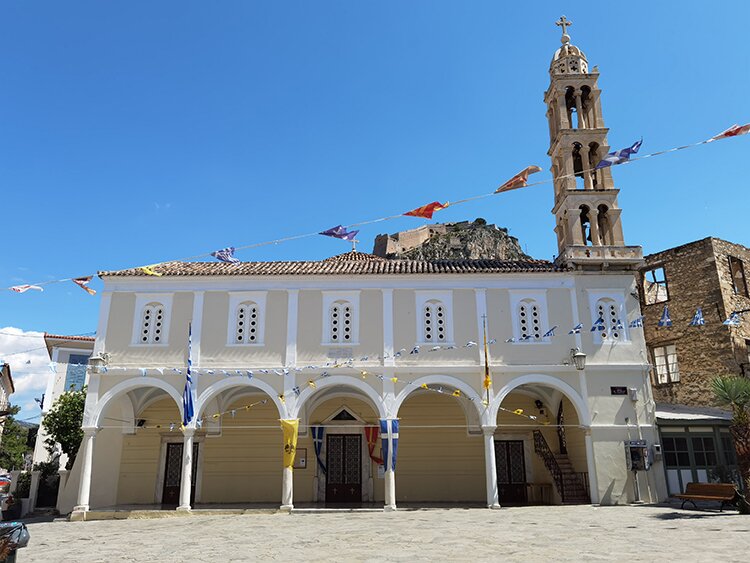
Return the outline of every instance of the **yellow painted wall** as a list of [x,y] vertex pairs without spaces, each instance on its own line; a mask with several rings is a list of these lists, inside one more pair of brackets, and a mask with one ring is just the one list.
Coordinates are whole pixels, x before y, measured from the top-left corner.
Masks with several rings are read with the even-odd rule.
[[[464,412],[455,398],[427,392],[423,394],[418,392],[408,398],[399,410],[400,428],[398,458],[396,470],[396,490],[397,502],[484,502],[486,498],[485,471],[483,440],[481,436],[468,436]],[[417,426],[445,426],[442,428],[417,428]]]

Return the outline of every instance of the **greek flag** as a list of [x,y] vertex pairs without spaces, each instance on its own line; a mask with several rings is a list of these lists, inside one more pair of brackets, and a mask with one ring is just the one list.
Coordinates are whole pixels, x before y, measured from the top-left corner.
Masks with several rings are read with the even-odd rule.
[[734,312],[732,312],[729,317],[722,324],[726,326],[739,326],[740,324],[740,317],[738,313]]
[[[385,467],[386,471],[390,469],[395,471],[396,466],[398,445],[399,429],[399,421],[391,419],[380,419],[380,427],[382,442],[382,447],[383,457],[385,461]],[[393,450],[389,456],[389,434],[390,434]],[[389,430],[389,424],[390,426],[390,433]]]
[[317,462],[323,474],[327,474],[327,469],[321,458],[321,454],[325,429],[323,426],[314,426],[310,428],[313,437],[313,441]]
[[672,327],[672,321],[670,317],[667,304],[665,306],[662,315],[658,323],[658,327],[662,328],[663,327]]
[[419,354],[420,346],[416,345],[418,346],[414,346],[410,353],[410,355]]
[[628,324],[629,328],[634,328],[643,327],[644,316],[640,316],[635,319]]
[[512,337],[505,340],[506,343],[512,343],[516,342],[516,338],[514,337]]
[[187,365],[186,376],[186,381],[183,393],[183,425],[186,426],[192,421],[194,414],[193,396],[191,370],[191,366],[192,362],[191,357],[191,344],[192,332],[191,323],[189,324],[188,347]]
[[595,322],[590,330],[592,331],[590,332],[599,331],[604,331],[605,329],[605,323],[603,317],[599,317]]
[[553,337],[556,329],[558,328],[557,325],[555,325],[546,332],[543,334],[543,338]]
[[229,247],[212,252],[211,255],[212,256],[223,262],[230,263],[238,263],[241,261],[234,256],[235,247]]
[[574,328],[570,330],[568,334],[580,334],[583,327],[582,323],[578,323]]
[[705,325],[705,320],[702,312],[702,308],[698,307],[695,314],[690,323],[690,326],[701,326]]
[[641,139],[629,147],[610,153],[596,165],[595,169],[600,169],[602,168],[620,164],[629,161],[632,154],[636,154],[642,145],[643,139]]

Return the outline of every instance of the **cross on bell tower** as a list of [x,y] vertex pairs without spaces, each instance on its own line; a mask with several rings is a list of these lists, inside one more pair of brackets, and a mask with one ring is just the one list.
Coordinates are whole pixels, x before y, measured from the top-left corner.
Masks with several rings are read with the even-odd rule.
[[632,269],[642,262],[642,251],[640,247],[625,246],[617,197],[619,190],[614,187],[610,168],[595,169],[597,165],[610,149],[607,139],[608,130],[604,124],[598,82],[599,73],[596,67],[590,70],[586,56],[580,49],[571,43],[568,28],[574,23],[563,16],[555,24],[562,28],[562,45],[555,53],[550,65],[550,85],[544,97],[550,134],[550,147],[548,153],[552,162],[551,170],[554,181],[555,203],[553,210],[556,220],[556,231],[559,249],[558,264],[579,269]]

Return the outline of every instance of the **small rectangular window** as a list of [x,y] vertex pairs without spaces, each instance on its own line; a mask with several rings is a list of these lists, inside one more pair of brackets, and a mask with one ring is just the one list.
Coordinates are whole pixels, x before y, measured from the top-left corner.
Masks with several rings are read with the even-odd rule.
[[66,372],[64,391],[78,390],[82,389],[85,384],[86,367],[88,363],[89,355],[71,354],[69,357]]
[[733,285],[734,293],[746,296],[748,296],[748,289],[745,276],[743,262],[737,257],[730,256],[729,261],[730,273]]
[[669,298],[668,286],[663,266],[646,270],[643,275],[643,283],[644,301],[646,305],[650,305],[667,301]]
[[675,345],[666,345],[664,346],[653,348],[653,355],[655,371],[655,381],[656,385],[678,382],[680,378]]

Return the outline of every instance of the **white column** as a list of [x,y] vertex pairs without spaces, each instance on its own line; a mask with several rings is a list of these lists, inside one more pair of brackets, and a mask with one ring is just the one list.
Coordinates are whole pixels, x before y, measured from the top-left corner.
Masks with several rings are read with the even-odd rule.
[[384,460],[386,469],[385,474],[385,503],[384,510],[388,512],[396,510],[395,477],[395,472],[392,466],[393,452],[393,436],[391,423],[387,424],[388,433],[387,431],[388,454],[387,459]]
[[496,465],[494,442],[494,433],[497,426],[482,426],[484,438],[485,462],[487,497],[487,506],[491,509],[496,509],[500,508],[498,493]]
[[191,511],[191,505],[192,476],[193,454],[193,443],[195,428],[185,428],[183,431],[183,445],[182,468],[180,491],[180,503],[176,510],[180,511]]
[[201,363],[201,350],[202,320],[204,304],[204,291],[195,291],[194,296],[191,326],[192,333],[191,344],[191,358],[193,367],[200,367]]
[[95,438],[98,428],[84,428],[84,437],[82,443],[83,448],[82,455],[83,460],[79,485],[78,502],[72,511],[77,512],[85,512],[89,510],[90,490],[92,473],[93,453]]
[[591,429],[587,428],[585,431],[585,443],[587,462],[587,468],[589,477],[590,497],[592,504],[598,504],[599,502],[598,483],[592,438],[591,435]]
[[290,467],[284,467],[282,470],[282,503],[280,508],[281,510],[290,512],[293,508],[293,469]]

